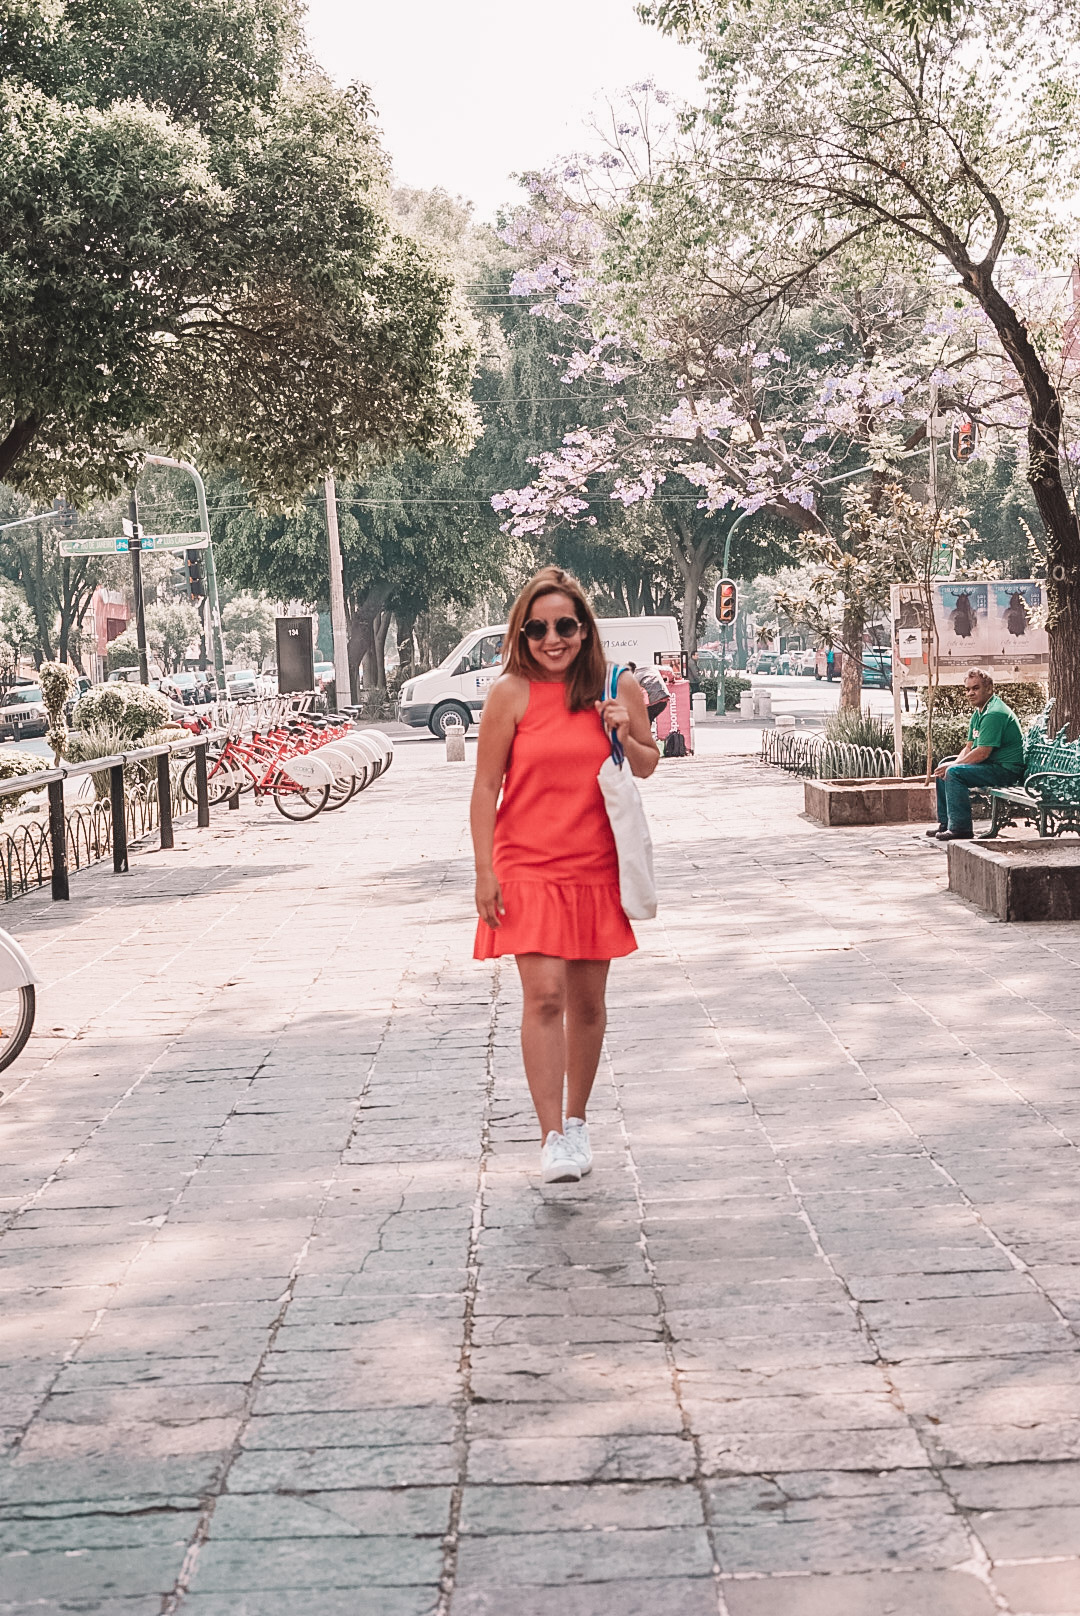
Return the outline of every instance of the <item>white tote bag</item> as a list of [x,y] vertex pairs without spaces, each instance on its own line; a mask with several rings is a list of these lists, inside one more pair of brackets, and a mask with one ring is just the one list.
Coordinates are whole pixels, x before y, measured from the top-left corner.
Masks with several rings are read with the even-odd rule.
[[[611,732],[611,754],[601,766],[598,776],[617,850],[620,885],[620,901],[626,915],[633,920],[654,919],[657,909],[651,839],[640,793],[617,736]],[[621,669],[612,665],[608,671],[607,698],[615,698]]]

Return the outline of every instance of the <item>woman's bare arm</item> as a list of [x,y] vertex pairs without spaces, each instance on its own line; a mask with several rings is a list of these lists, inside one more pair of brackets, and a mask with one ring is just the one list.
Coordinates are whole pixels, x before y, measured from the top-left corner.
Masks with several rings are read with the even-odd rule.
[[501,891],[493,869],[493,844],[497,804],[517,724],[527,708],[528,686],[525,680],[503,675],[492,687],[486,699],[479,728],[476,770],[470,806],[470,820],[476,872],[476,907],[481,919],[493,929],[498,929],[503,908]]
[[596,704],[607,728],[616,732],[624,750],[632,772],[636,777],[647,778],[653,773],[659,761],[660,752],[652,736],[644,690],[629,671],[620,674],[616,697]]

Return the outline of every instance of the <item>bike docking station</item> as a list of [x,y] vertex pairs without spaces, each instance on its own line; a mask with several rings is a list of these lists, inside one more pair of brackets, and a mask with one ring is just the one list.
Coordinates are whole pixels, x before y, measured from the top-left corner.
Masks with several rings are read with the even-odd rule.
[[[34,837],[30,858],[39,878],[28,885],[22,873],[20,893],[49,882],[54,901],[70,900],[70,872],[112,854],[113,874],[129,873],[129,845],[158,828],[161,851],[175,848],[174,815],[195,809],[197,829],[209,829],[213,803],[238,808],[241,795],[250,791],[258,804],[270,796],[285,819],[299,822],[340,807],[387,773],[393,758],[393,743],[378,729],[359,729],[345,715],[320,715],[310,711],[315,697],[280,696],[234,705],[225,726],[88,761],[66,763],[0,782],[0,798],[26,795],[43,790],[47,793],[47,822],[40,836],[37,823],[20,834]],[[64,794],[66,781],[104,772],[108,774],[108,797],[66,809]],[[139,816],[125,782],[125,770],[153,759],[155,777],[147,786]],[[174,773],[174,756],[188,754],[187,761]],[[92,819],[93,836],[79,828]],[[78,853],[85,841],[85,859]]]

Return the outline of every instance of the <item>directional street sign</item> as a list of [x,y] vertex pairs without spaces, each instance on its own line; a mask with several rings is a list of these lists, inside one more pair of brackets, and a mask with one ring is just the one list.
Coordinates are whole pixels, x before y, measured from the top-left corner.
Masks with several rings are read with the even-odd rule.
[[65,557],[97,555],[105,555],[128,552],[130,540],[126,537],[107,539],[101,538],[61,540],[59,544],[59,553]]
[[[61,540],[59,544],[60,554],[65,557],[129,553],[133,534],[121,537]],[[187,533],[160,535],[143,534],[141,540],[141,551],[205,550],[209,544],[209,535],[201,531]],[[131,523],[125,522],[125,527],[130,527]]]
[[200,531],[166,535],[143,535],[141,545],[144,552],[150,550],[197,550],[206,549],[210,542],[208,534]]

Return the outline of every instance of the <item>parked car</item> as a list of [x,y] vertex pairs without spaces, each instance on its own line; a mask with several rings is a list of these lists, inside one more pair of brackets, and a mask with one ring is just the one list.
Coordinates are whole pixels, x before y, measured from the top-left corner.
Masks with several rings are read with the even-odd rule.
[[19,741],[29,736],[46,734],[48,727],[48,718],[40,685],[22,685],[9,690],[0,709],[0,738]]
[[92,681],[86,675],[77,675],[74,687],[65,704],[65,713],[68,723],[72,721],[75,707],[83,694],[92,687]]
[[181,671],[166,676],[161,683],[162,692],[171,700],[179,705],[190,706],[196,704],[203,680],[196,672]]
[[892,689],[892,653],[890,648],[868,647],[863,650],[862,683],[864,687]]
[[226,673],[226,692],[229,699],[236,700],[252,700],[259,694],[257,675],[251,670],[233,670]]
[[[140,675],[138,667],[127,667],[114,670],[108,674],[105,682],[124,682],[132,684],[140,684]],[[162,676],[159,669],[152,665],[150,669],[149,686],[155,689],[161,688]]]
[[753,654],[748,661],[747,671],[752,674],[778,674],[780,670],[780,657],[778,653],[760,651]]
[[314,673],[316,688],[323,692],[328,683],[335,682],[335,667],[333,661],[319,661],[314,664]]

